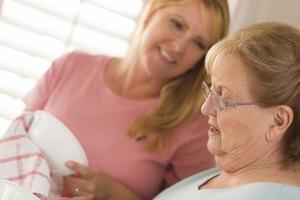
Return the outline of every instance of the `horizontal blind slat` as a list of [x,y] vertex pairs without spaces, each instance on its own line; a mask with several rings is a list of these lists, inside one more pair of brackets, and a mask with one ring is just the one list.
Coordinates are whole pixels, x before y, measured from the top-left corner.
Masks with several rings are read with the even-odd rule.
[[5,119],[9,119],[11,120],[18,116],[24,109],[25,108],[25,104],[23,103],[21,99],[17,99],[4,94],[0,93],[0,109],[1,117],[2,115]]
[[0,68],[19,75],[26,78],[37,79],[48,69],[51,64],[51,61],[47,59],[43,59],[39,57],[33,56],[30,55],[23,52],[21,52],[15,49],[12,49],[6,46],[0,45]]
[[93,3],[98,6],[106,8],[115,12],[118,13],[128,16],[128,17],[135,18],[139,15],[144,3],[143,2],[142,0],[125,0],[127,1],[121,0],[85,0],[85,2],[89,2]]
[[25,78],[14,73],[1,69],[0,70],[0,92],[16,98],[23,98],[36,83],[36,81],[35,79]]
[[64,42],[44,35],[35,33],[26,29],[11,24],[2,20],[0,23],[0,33],[6,33],[4,34],[0,34],[0,44],[5,45],[16,48],[34,55],[51,60],[57,57],[62,54],[65,50],[65,46]]
[[5,8],[2,13],[2,19],[15,24],[22,26],[27,29],[33,30],[36,32],[50,36],[56,38],[63,40],[66,40],[70,33],[72,26],[72,21],[68,21],[64,19],[51,14],[46,13],[37,9],[12,1],[5,2]]
[[21,2],[24,4],[30,5],[36,8],[38,8],[45,11],[46,12],[52,13],[52,14],[63,17],[67,19],[72,20],[75,18],[81,2],[81,0],[13,0],[17,2]]
[[[80,25],[75,28],[73,36],[72,35],[71,45],[80,47],[81,48],[85,50],[88,50],[93,51],[99,53],[104,53],[108,55],[114,56],[121,57],[125,55],[128,49],[129,44],[126,40],[113,37],[109,35],[98,32],[81,25]],[[113,46],[115,48],[110,48]]]
[[82,7],[81,8],[78,23],[86,25],[91,27],[99,31],[99,32],[103,31],[113,36],[125,38],[123,39],[130,39],[130,37],[135,29],[136,23],[133,19],[115,13],[94,5],[87,3],[83,3]]

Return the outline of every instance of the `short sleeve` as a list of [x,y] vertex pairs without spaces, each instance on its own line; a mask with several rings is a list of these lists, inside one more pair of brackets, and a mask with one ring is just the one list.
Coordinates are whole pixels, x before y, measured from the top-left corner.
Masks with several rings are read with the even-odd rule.
[[170,161],[170,162],[164,177],[164,187],[169,186],[185,178],[194,174],[208,169],[215,166],[214,158],[207,149],[207,143],[208,137],[207,133],[208,129],[207,119],[202,116],[186,127],[179,129],[180,133],[180,136],[175,138],[176,141],[185,140],[183,144],[179,147]]
[[65,64],[67,60],[72,54],[67,54],[54,61],[50,67],[42,77],[38,80],[36,85],[29,92],[22,101],[25,103],[25,110],[28,111],[42,110],[47,102],[49,97],[54,89],[57,82],[62,73],[63,67]]

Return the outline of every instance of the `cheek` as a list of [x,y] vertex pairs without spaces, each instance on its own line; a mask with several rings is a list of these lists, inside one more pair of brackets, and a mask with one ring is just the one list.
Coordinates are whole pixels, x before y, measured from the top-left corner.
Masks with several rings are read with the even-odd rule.
[[151,46],[156,45],[156,43],[159,43],[171,38],[174,37],[174,33],[171,32],[165,28],[164,29],[164,25],[160,24],[158,24],[154,26],[151,24],[145,28],[142,34],[143,40],[146,45],[146,46],[150,47]]
[[156,32],[153,32],[151,27],[147,27],[142,31],[140,39],[140,45],[144,48],[148,46],[154,41],[156,40],[157,34]]
[[149,48],[150,42],[151,40],[151,36],[152,38],[151,34],[148,34],[148,32],[145,32],[142,36],[140,42],[140,46],[142,49],[146,49]]
[[186,68],[190,69],[191,68],[204,56],[204,52],[200,52],[197,50],[194,49],[186,51],[185,55],[184,56],[184,60],[183,58]]
[[243,148],[250,144],[254,143],[257,139],[258,131],[256,126],[253,125],[256,123],[247,116],[245,115],[234,115],[230,114],[232,115],[220,115],[218,122],[220,128],[222,140],[222,144],[225,151],[227,152],[237,148]]

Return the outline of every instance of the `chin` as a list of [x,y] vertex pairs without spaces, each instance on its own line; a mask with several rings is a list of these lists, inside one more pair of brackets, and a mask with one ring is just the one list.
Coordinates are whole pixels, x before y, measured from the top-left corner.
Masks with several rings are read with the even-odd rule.
[[152,67],[147,67],[146,71],[148,75],[148,77],[152,79],[153,80],[159,80],[163,82],[166,80],[168,80],[166,76],[164,76],[164,72],[161,69],[157,68],[155,67],[157,66],[150,66]]
[[207,144],[208,151],[213,155],[216,156],[224,154],[224,151],[222,149],[222,145],[218,142],[217,142],[214,140],[209,139],[208,143]]

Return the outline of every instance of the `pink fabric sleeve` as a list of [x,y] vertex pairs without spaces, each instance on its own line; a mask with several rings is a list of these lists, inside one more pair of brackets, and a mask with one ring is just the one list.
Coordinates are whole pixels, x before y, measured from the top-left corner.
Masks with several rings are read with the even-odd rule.
[[180,137],[174,137],[175,140],[186,140],[183,145],[178,148],[175,154],[171,160],[168,168],[164,177],[164,187],[167,187],[185,178],[198,172],[203,171],[212,167],[215,166],[214,158],[207,149],[207,142],[208,138],[207,134],[208,128],[207,119],[201,115],[200,120],[197,120],[191,124],[187,127],[179,129],[180,133]]
[[38,81],[31,91],[27,94],[23,100],[26,105],[26,106],[25,110],[29,111],[42,110],[47,102],[48,98],[52,91],[55,86],[57,80],[62,72],[62,69],[68,57],[72,55],[73,54],[68,54],[66,55],[61,57],[53,62],[49,69],[46,72]]

